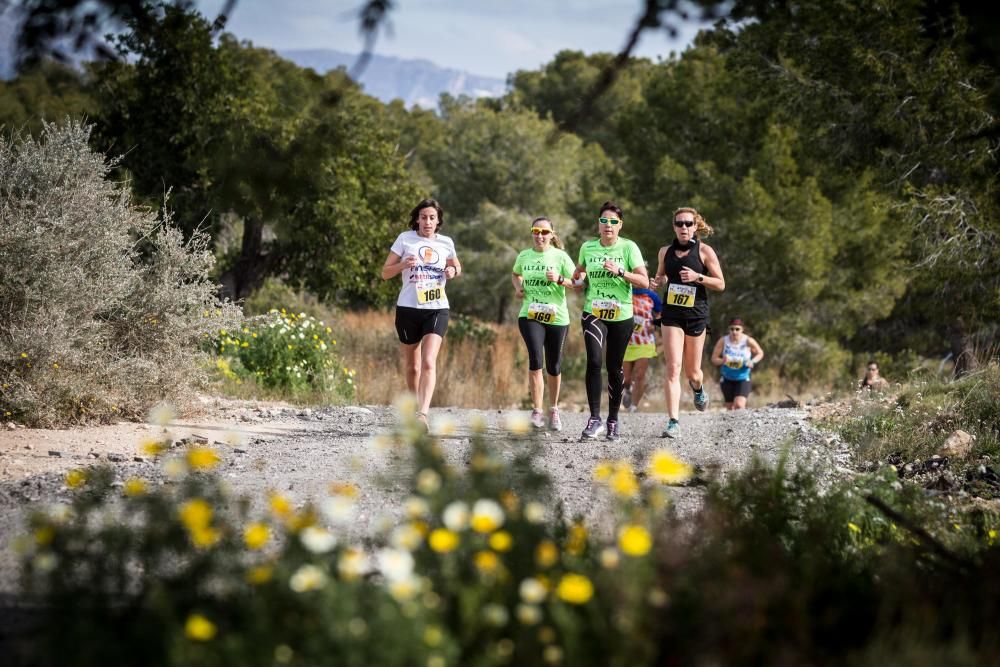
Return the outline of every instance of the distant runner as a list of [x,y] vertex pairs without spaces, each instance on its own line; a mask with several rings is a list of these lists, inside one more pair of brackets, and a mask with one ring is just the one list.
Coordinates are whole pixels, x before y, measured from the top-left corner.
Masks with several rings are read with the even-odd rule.
[[638,410],[646,389],[646,374],[650,359],[657,357],[655,331],[658,326],[662,308],[662,302],[656,292],[647,288],[632,287],[632,296],[634,320],[633,332],[625,353],[623,369],[625,385],[623,399],[623,404],[630,413]]
[[633,241],[619,237],[623,221],[622,209],[609,200],[600,207],[598,222],[599,237],[586,242],[581,247],[574,280],[586,276],[587,288],[581,321],[587,355],[586,386],[590,416],[580,439],[595,439],[603,424],[600,414],[602,389],[601,374],[602,356],[606,362],[608,377],[609,411],[605,431],[607,440],[620,440],[618,417],[624,386],[623,360],[633,330],[632,287],[648,287],[648,276],[639,248]]
[[531,422],[535,428],[544,428],[543,395],[544,384],[542,373],[543,359],[548,378],[550,407],[549,414],[549,427],[556,432],[563,428],[558,408],[561,379],[561,362],[563,347],[569,326],[565,287],[571,284],[575,266],[553,230],[551,221],[543,216],[532,221],[532,248],[524,250],[517,256],[512,272],[512,280],[517,296],[523,299],[518,321],[518,327],[527,347],[529,362],[529,390],[533,406]]
[[704,387],[704,375],[701,369],[702,355],[709,315],[707,289],[721,291],[725,290],[725,282],[717,255],[713,249],[701,242],[700,238],[711,235],[713,230],[694,208],[679,208],[674,212],[673,223],[674,239],[671,244],[660,249],[655,283],[657,287],[664,287],[661,333],[666,366],[664,389],[669,421],[662,435],[671,438],[679,437],[680,372],[683,366],[688,383],[694,393],[694,405],[697,410],[704,411],[709,403],[709,397]]
[[762,348],[755,339],[745,334],[743,321],[739,318],[733,318],[730,322],[728,328],[729,333],[717,341],[712,354],[711,362],[720,367],[721,377],[720,386],[727,410],[740,410],[746,407],[747,399],[752,389],[751,380],[751,371],[765,357]]
[[435,199],[424,199],[410,213],[409,230],[400,234],[393,244],[381,272],[382,278],[386,280],[402,274],[402,286],[397,301],[395,325],[400,344],[408,389],[416,394],[418,403],[417,418],[427,427],[427,417],[436,382],[436,361],[449,321],[449,304],[446,292],[446,281],[461,275],[461,268],[452,239],[437,233],[444,222],[444,212]]

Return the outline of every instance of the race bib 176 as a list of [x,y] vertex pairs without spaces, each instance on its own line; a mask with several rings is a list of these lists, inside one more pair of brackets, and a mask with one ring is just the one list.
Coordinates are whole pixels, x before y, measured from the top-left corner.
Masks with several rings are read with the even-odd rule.
[[592,301],[592,314],[602,320],[617,320],[620,313],[620,303],[615,300],[600,300],[596,299]]

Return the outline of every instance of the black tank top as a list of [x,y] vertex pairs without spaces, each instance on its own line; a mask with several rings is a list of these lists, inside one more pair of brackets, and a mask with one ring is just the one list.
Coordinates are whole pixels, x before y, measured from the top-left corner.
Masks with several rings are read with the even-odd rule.
[[680,276],[681,269],[685,267],[700,274],[706,274],[706,268],[700,257],[700,241],[694,238],[690,243],[690,249],[684,257],[680,258],[675,255],[678,251],[682,252],[675,239],[667,249],[664,259],[665,272],[669,283],[695,287],[695,299],[693,307],[689,307],[671,304],[668,300],[669,284],[663,295],[663,305],[662,316],[675,319],[688,320],[707,319],[709,315],[709,308],[706,289],[702,283],[684,283]]

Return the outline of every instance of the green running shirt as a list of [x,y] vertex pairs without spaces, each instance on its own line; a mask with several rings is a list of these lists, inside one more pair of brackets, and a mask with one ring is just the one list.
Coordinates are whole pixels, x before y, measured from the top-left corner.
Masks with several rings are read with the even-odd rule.
[[599,238],[585,242],[580,250],[578,263],[586,268],[588,286],[585,297],[584,311],[609,321],[620,321],[633,318],[632,297],[632,286],[627,280],[606,270],[603,265],[609,258],[629,272],[645,264],[638,246],[631,240],[619,237],[613,246],[606,247],[601,245]]
[[571,280],[575,267],[569,254],[557,248],[551,247],[541,254],[532,248],[521,251],[515,261],[512,272],[523,277],[524,300],[518,316],[536,320],[543,323],[563,326],[569,324],[565,287],[549,281],[544,274],[549,269],[553,269],[567,281]]

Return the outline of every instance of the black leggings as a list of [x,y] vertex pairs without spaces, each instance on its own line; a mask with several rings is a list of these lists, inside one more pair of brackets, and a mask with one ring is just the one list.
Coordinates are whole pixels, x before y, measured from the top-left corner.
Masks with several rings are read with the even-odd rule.
[[608,420],[617,420],[624,387],[624,376],[623,365],[625,353],[634,327],[634,322],[632,318],[615,322],[601,320],[594,315],[584,312],[581,320],[587,357],[586,378],[586,388],[591,417],[600,419],[601,393],[601,371],[602,353],[604,353],[608,375],[609,408]]
[[527,347],[529,360],[529,369],[533,371],[542,369],[543,347],[546,372],[551,376],[558,376],[561,372],[561,361],[564,342],[569,328],[569,325],[549,325],[522,316],[518,321],[519,329]]

